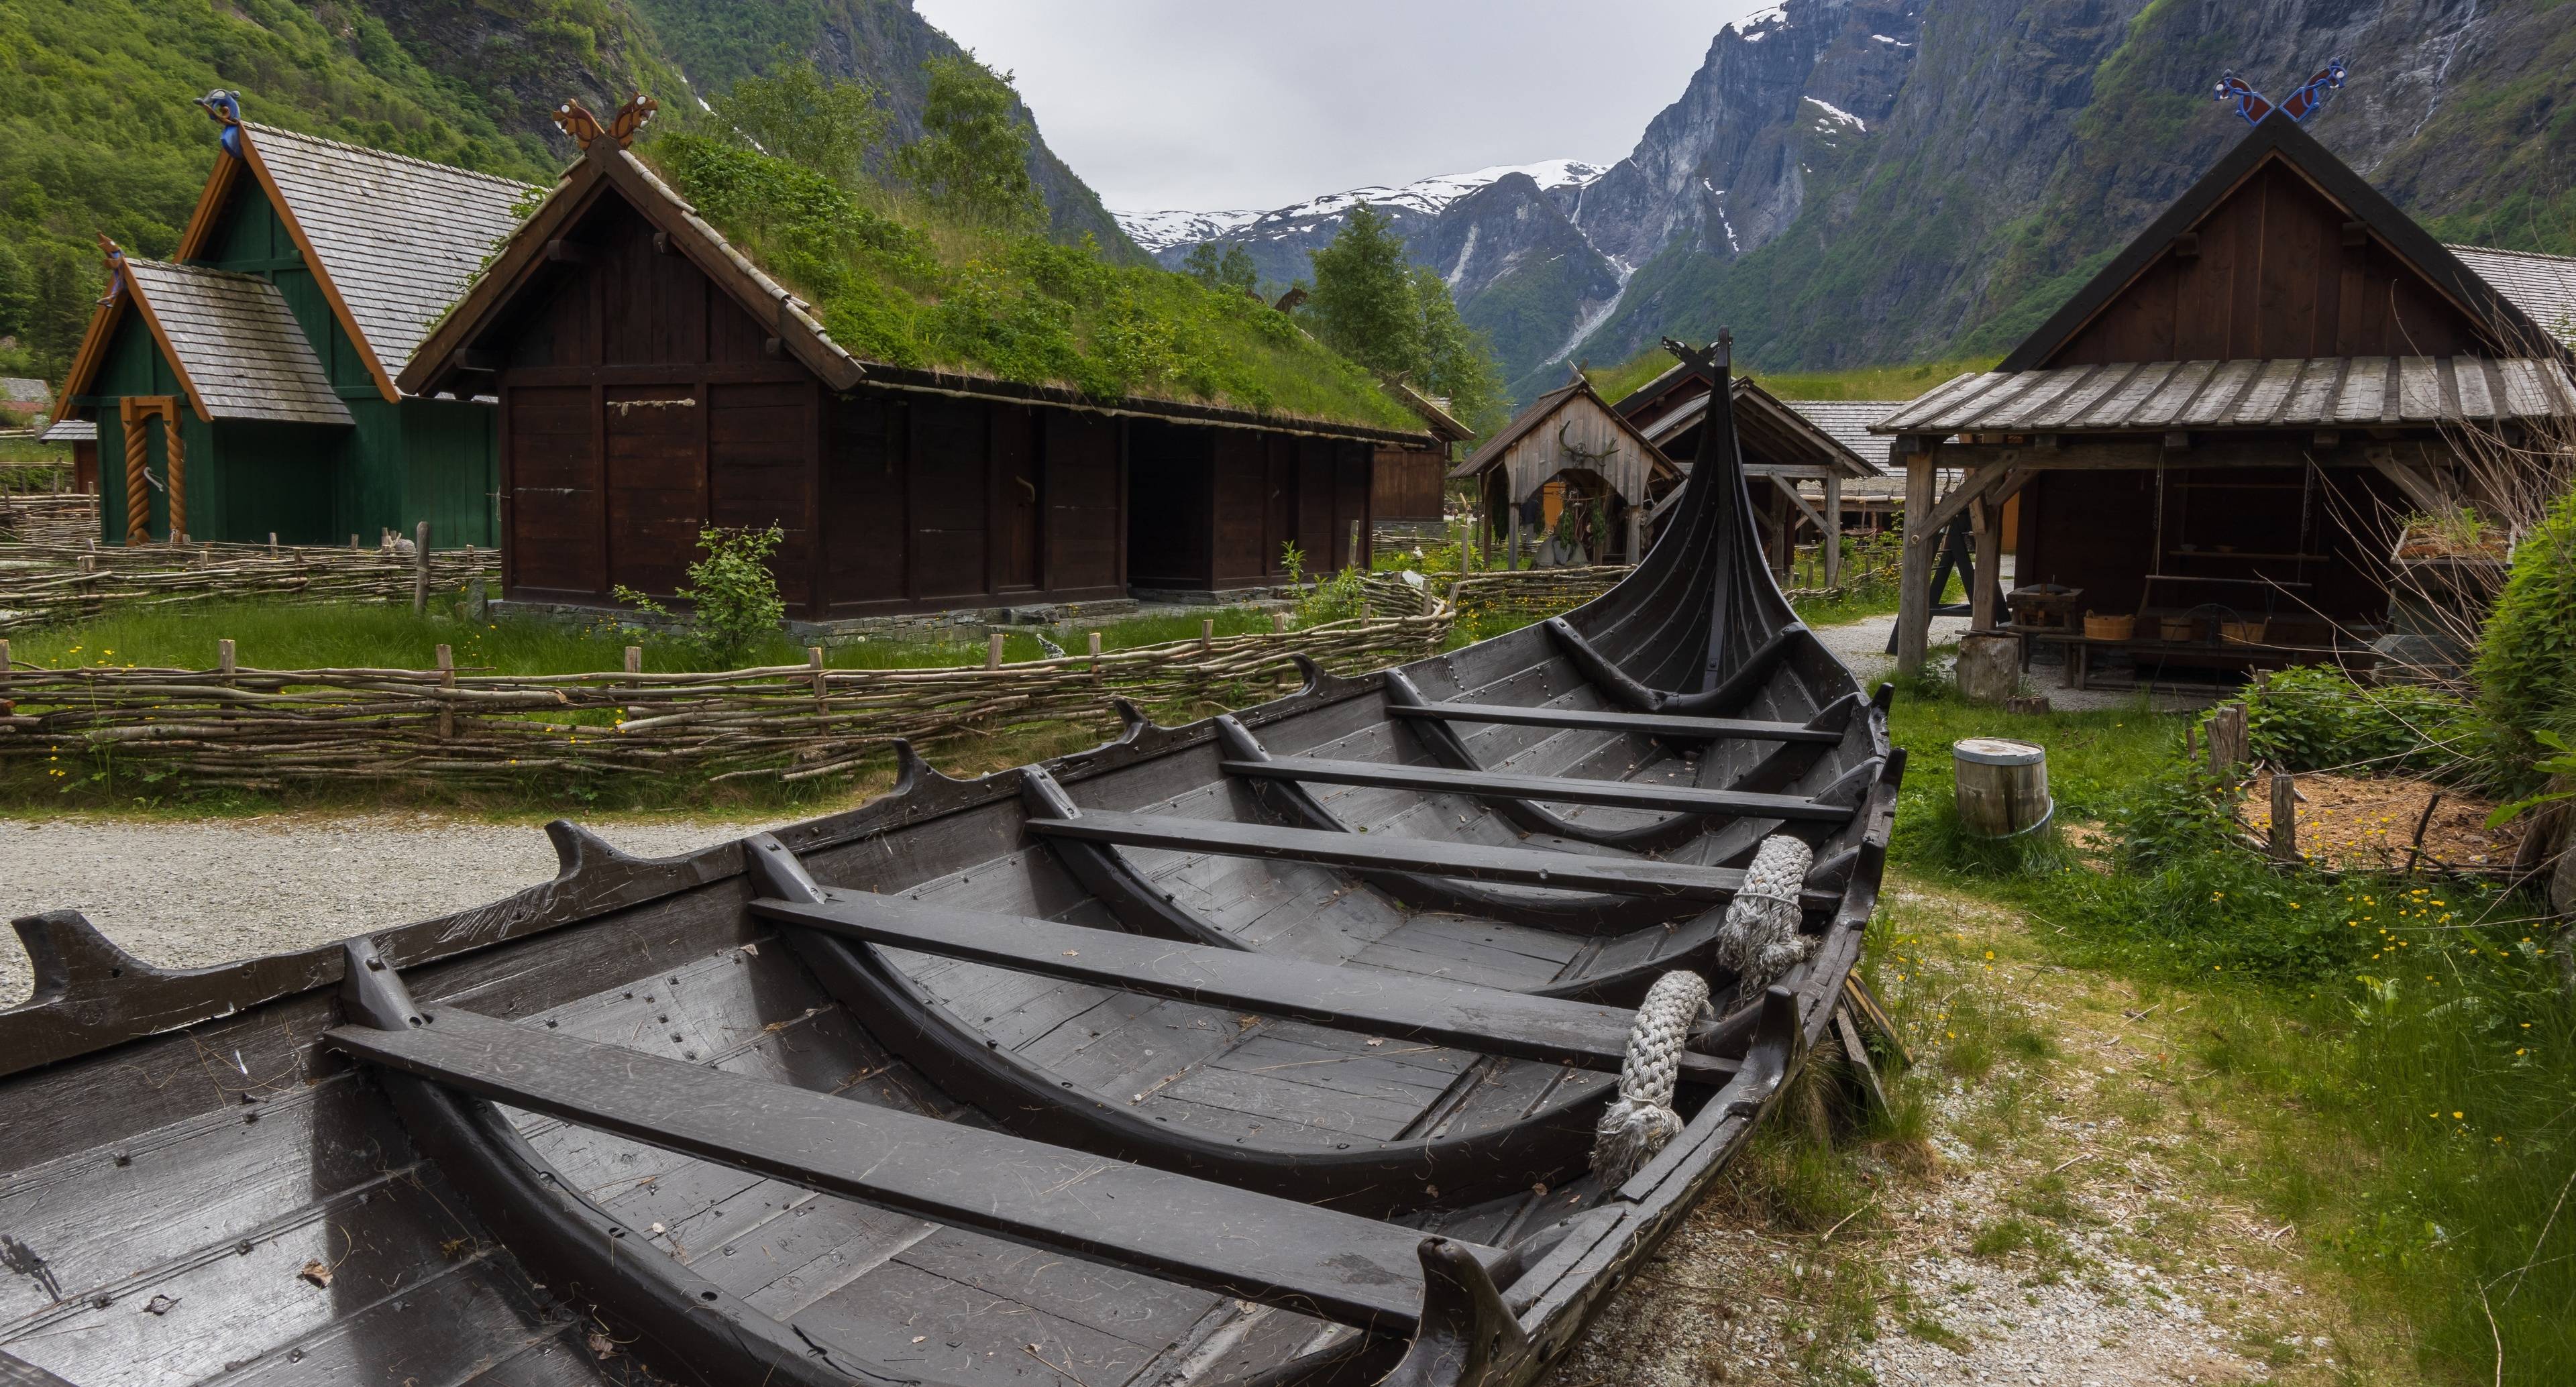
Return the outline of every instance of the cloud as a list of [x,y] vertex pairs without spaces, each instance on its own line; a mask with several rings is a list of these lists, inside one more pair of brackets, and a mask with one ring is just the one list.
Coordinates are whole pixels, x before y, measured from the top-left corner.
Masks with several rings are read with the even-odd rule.
[[1764,7],[1761,0],[1618,0],[1578,7],[1528,0],[1419,0],[1415,3],[1308,0],[1288,5],[1169,0],[915,0],[919,12],[994,67],[1012,70],[1049,143],[1112,207],[1129,209],[1274,207],[1346,188],[1558,157],[1610,162],[1626,155],[1654,114],[1679,96],[1721,26]]

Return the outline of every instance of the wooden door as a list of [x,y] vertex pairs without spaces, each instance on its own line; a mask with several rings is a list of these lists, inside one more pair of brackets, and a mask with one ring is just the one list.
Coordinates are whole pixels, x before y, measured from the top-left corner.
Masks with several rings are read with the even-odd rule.
[[607,588],[594,396],[589,387],[512,387],[505,396],[508,495],[509,503],[505,548],[514,592],[586,596],[605,595]]
[[994,480],[996,589],[1002,591],[1037,587],[1039,580],[1043,480],[1033,414],[1023,406],[994,406],[991,426]]
[[611,585],[629,587],[652,595],[668,595],[685,584],[686,567],[698,557],[698,536],[709,518],[704,446],[707,410],[703,390],[693,385],[610,387],[606,393],[605,419],[608,575]]

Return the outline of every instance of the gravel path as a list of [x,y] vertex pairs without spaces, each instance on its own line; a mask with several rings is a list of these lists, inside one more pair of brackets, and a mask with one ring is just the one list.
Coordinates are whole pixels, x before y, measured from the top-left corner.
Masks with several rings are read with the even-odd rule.
[[[1851,669],[1864,690],[1894,675],[1895,659],[1884,652],[1896,619],[1894,614],[1882,614],[1846,624],[1816,629],[1822,643]],[[2056,666],[2041,666],[2025,675],[2024,692],[2046,695],[2054,711],[2105,711],[2137,708],[2141,694],[2135,688],[2099,688],[2076,690],[2059,686]],[[2218,700],[2211,692],[2198,690],[2185,692],[2155,692],[2148,696],[2154,712],[2193,711],[2211,706]],[[1953,644],[1971,628],[1969,617],[1933,617],[1927,641],[1934,651]],[[1937,666],[1948,657],[1937,653],[1932,659]]]
[[[553,877],[556,860],[549,840],[536,824],[500,824],[426,813],[361,815],[296,814],[183,822],[110,818],[0,819],[0,919],[64,907],[81,911],[122,946],[147,961],[172,966],[200,966],[298,948],[485,903]],[[627,852],[650,857],[677,854],[753,831],[762,823],[657,819],[590,822],[594,830]],[[0,947],[0,1007],[23,1000],[32,986],[26,959],[12,937]]]

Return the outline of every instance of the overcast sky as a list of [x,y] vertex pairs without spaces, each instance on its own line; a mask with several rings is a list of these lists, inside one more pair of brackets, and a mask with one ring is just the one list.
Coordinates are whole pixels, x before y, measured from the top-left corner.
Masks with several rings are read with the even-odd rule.
[[1012,71],[1050,146],[1116,210],[1272,208],[1348,188],[1562,157],[1612,163],[1628,153],[1652,115],[1678,97],[1722,25],[1764,7],[1765,0],[1475,0],[1299,0],[1292,4],[1228,0],[915,0],[922,15],[995,68]]

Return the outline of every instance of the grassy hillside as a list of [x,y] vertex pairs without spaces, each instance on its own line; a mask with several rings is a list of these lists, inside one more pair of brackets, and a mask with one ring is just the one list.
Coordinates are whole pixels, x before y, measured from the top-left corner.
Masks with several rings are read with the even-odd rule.
[[[1982,356],[1904,365],[1861,367],[1836,371],[1775,373],[1747,370],[1765,390],[1784,400],[1907,400],[1961,374],[1992,369],[1996,357]],[[1597,392],[1614,403],[1655,378],[1674,363],[1672,356],[1657,347],[1612,367],[1587,369],[1586,374]]]
[[1032,384],[1066,385],[1099,396],[1129,394],[1413,430],[1419,419],[1388,396],[1366,372],[1321,346],[1290,319],[1256,299],[1152,266],[1111,263],[1092,242],[1074,246],[955,224],[881,188],[850,190],[807,168],[708,136],[673,133],[638,148],[706,217],[814,304],[834,340],[864,358],[917,368],[938,368]]
[[[246,118],[405,154],[540,181],[560,168],[569,151],[547,116],[568,95],[603,109],[639,89],[678,112],[789,55],[815,54],[830,73],[861,76],[884,93],[896,142],[919,136],[923,60],[960,51],[899,0],[208,0],[0,0],[0,294],[0,374],[60,377],[104,283],[94,236],[103,232],[140,256],[166,255],[174,246],[216,152],[216,129],[192,101],[214,87],[241,91]],[[1140,259],[1081,181],[1033,139],[1029,166],[1061,238],[1095,235],[1113,256]]]

